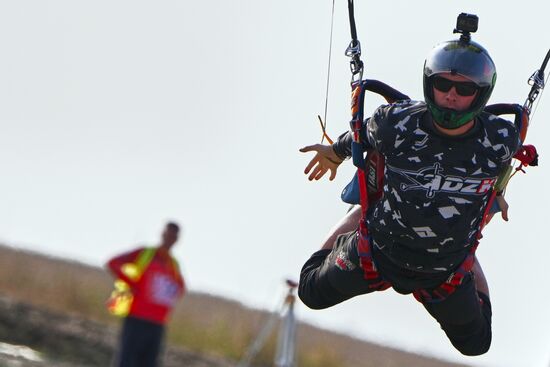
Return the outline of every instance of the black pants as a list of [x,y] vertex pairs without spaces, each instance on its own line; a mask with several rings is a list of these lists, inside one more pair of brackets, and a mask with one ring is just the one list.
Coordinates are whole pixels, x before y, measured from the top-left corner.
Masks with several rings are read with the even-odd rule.
[[[345,234],[338,237],[333,250],[321,250],[314,253],[304,265],[300,274],[299,295],[304,304],[313,309],[320,309],[329,307],[358,295],[366,294],[371,292],[368,281],[364,279],[357,252],[356,236],[349,234]],[[491,343],[491,306],[489,298],[485,295],[477,292],[472,274],[469,274],[453,294],[443,301],[423,304],[425,308],[439,323],[454,347],[464,355],[479,355],[488,351]],[[381,276],[385,278],[384,269],[379,269]]]
[[155,367],[159,365],[157,361],[160,353],[164,332],[164,326],[144,320],[132,317],[126,317],[123,323],[122,331],[121,335],[120,348],[114,364],[115,367]]

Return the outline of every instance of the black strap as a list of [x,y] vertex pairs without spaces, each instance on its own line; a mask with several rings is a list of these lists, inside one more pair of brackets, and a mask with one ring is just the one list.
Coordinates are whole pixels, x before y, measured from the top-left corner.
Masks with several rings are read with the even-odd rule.
[[403,100],[410,100],[410,97],[401,92],[382,82],[377,80],[371,79],[364,79],[362,83],[365,89],[371,92],[381,95],[388,103],[392,103],[396,101]]
[[348,7],[350,27],[351,37],[352,39],[347,49],[345,55],[351,58],[350,63],[350,69],[352,73],[352,81],[357,77],[359,81],[362,77],[363,67],[363,63],[360,58],[361,54],[361,48],[359,40],[357,38],[357,34],[355,21],[354,14],[354,5],[353,0],[348,0]]
[[357,34],[355,21],[354,16],[354,5],[353,0],[348,0],[348,8],[350,25],[350,29],[352,41],[352,46],[356,46],[358,41],[357,38]]

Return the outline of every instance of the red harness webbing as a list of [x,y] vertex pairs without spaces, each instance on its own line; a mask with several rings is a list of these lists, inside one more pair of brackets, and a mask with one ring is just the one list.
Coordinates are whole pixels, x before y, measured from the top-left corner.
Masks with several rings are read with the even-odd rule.
[[354,164],[358,167],[357,175],[360,194],[360,201],[362,212],[358,233],[358,252],[360,259],[360,265],[364,272],[364,278],[369,281],[369,288],[381,291],[391,287],[391,284],[383,279],[378,272],[372,258],[372,250],[370,242],[368,239],[368,229],[365,220],[369,206],[369,199],[366,172],[366,165],[362,153],[357,155],[361,142],[360,133],[362,126],[362,105],[364,94],[364,87],[361,81],[352,83],[352,124],[353,140],[356,145],[356,151],[354,155]]

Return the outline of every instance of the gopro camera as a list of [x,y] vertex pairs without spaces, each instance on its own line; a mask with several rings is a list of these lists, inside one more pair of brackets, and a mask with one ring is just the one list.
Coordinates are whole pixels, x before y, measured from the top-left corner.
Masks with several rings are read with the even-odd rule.
[[462,13],[458,15],[457,20],[456,31],[463,33],[465,32],[472,33],[476,32],[478,28],[478,23],[479,19],[476,15],[472,14]]
[[473,33],[477,31],[479,18],[473,14],[462,13],[458,15],[457,20],[456,28],[454,29],[453,33],[460,33],[461,35],[460,40],[464,42],[469,42],[471,38],[470,33]]

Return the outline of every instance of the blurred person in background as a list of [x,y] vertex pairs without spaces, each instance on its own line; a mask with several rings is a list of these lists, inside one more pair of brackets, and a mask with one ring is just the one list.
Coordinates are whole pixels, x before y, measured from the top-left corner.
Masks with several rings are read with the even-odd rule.
[[125,310],[119,311],[118,316],[124,317],[120,340],[119,349],[115,358],[114,367],[152,367],[157,366],[165,332],[165,327],[170,313],[177,300],[182,297],[185,292],[185,284],[177,262],[169,252],[178,240],[180,229],[178,224],[170,222],[165,225],[161,238],[161,243],[155,247],[141,247],[115,257],[108,261],[107,266],[111,273],[118,278],[117,282],[126,283],[130,296],[130,301],[125,303]]

